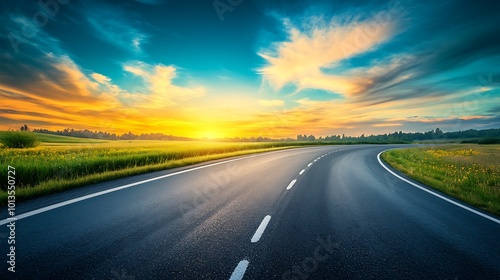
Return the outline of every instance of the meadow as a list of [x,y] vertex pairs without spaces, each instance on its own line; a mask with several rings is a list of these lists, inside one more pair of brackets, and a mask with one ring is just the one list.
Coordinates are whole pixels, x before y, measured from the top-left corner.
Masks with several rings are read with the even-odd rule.
[[[8,165],[15,167],[16,171],[16,200],[23,200],[65,190],[123,177],[189,165],[206,161],[229,157],[306,145],[311,144],[296,142],[292,143],[280,142],[250,143],[217,142],[173,141],[153,141],[149,140],[121,141],[107,141],[48,135],[41,135],[40,139],[42,143],[39,147],[22,149],[0,148],[0,178],[7,178]],[[0,183],[0,203],[5,204],[7,195],[7,179]]]
[[398,170],[412,178],[453,197],[457,198],[469,204],[500,216],[500,145],[462,145],[451,145],[391,150],[382,154],[382,159]]

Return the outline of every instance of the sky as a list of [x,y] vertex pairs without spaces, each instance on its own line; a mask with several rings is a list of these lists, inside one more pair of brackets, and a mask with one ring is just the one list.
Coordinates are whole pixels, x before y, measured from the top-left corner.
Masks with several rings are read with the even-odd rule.
[[113,1],[43,0],[39,1],[0,1],[0,129],[17,129],[25,123],[31,128],[60,129],[69,128],[94,130],[120,134],[130,131],[136,133],[158,132],[187,137],[246,137],[295,138],[297,134],[321,136],[344,134],[352,136],[389,133],[394,131],[417,132],[439,128],[444,131],[500,128],[500,1],[342,1],[186,0],[133,0]]

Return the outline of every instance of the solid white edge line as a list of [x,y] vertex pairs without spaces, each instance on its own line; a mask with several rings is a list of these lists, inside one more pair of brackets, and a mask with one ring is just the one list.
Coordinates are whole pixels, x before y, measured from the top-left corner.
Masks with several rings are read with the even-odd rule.
[[377,158],[380,165],[385,168],[388,172],[407,183],[428,193],[444,200],[455,205],[471,212],[494,222],[500,224],[500,220],[480,212],[460,203],[457,202],[439,194],[432,191],[424,187],[410,181],[400,176],[391,170],[386,166],[383,163],[380,158],[380,155],[385,152],[394,149],[389,149],[381,152],[377,155]]
[[243,260],[238,263],[238,264],[231,275],[230,280],[241,280],[243,277],[249,264],[249,261],[247,260]]
[[286,189],[287,190],[291,189],[296,182],[298,180],[295,179],[293,180],[289,183],[289,184]]
[[304,169],[298,173],[300,174],[298,175],[302,175],[305,171],[305,169]]
[[275,151],[267,153],[256,154],[243,157],[214,163],[184,170],[160,176],[137,182],[132,183],[102,191],[95,193],[72,199],[51,205],[27,212],[7,219],[0,220],[0,225],[6,224],[12,221],[12,218],[16,218],[19,220],[42,213],[78,202],[113,192],[128,188],[142,184],[177,175],[201,169],[240,160],[261,156],[282,152],[289,151],[290,149]]
[[266,216],[265,216],[261,223],[254,234],[251,240],[252,243],[258,242],[259,241],[267,226],[272,216],[268,215]]

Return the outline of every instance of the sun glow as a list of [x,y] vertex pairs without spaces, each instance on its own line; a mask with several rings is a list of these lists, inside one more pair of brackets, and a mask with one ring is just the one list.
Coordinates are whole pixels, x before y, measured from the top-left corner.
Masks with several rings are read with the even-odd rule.
[[215,130],[204,130],[199,133],[199,137],[201,138],[214,139],[222,138],[224,137],[223,133],[220,132]]

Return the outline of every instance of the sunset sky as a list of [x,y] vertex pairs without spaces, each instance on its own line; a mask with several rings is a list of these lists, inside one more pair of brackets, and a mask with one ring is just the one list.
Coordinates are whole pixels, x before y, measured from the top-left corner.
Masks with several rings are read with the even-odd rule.
[[192,137],[264,136],[273,138],[294,137],[298,134],[330,135],[344,133],[348,135],[375,134],[399,131],[427,131],[438,127],[444,131],[500,127],[500,1],[336,1],[166,0],[107,1],[45,0],[49,5],[45,8],[36,1],[0,1],[0,129],[17,129],[25,123],[32,128],[62,129],[67,128],[100,130],[119,134],[130,131],[136,133],[155,132]]

